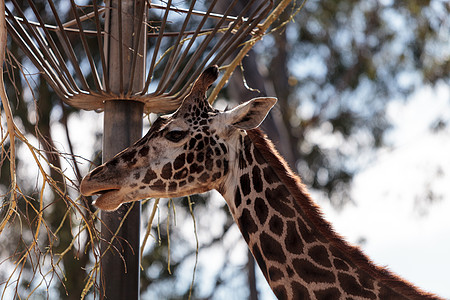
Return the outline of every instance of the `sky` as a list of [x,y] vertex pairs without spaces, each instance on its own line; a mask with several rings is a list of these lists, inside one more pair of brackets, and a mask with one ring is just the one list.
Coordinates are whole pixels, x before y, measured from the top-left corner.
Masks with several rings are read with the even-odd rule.
[[[355,176],[352,193],[355,204],[350,204],[341,211],[337,211],[329,205],[329,201],[318,201],[325,213],[326,218],[332,223],[337,231],[351,242],[357,244],[363,237],[366,241],[360,245],[376,264],[387,266],[394,272],[424,289],[450,299],[450,277],[448,271],[450,267],[450,219],[448,215],[450,211],[450,156],[448,155],[450,147],[450,132],[448,128],[436,133],[430,132],[430,127],[438,115],[444,120],[450,120],[450,88],[439,84],[436,89],[424,88],[413,95],[408,102],[398,101],[391,102],[388,107],[388,115],[394,126],[388,137],[390,145],[379,150],[374,161]],[[433,189],[432,198],[427,188]]]

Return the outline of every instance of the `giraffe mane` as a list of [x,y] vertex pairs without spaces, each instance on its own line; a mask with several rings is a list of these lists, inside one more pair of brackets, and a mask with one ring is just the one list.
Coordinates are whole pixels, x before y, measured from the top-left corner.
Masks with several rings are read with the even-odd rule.
[[257,149],[272,168],[294,198],[302,210],[322,234],[329,240],[332,245],[338,249],[350,260],[361,269],[380,282],[395,291],[412,299],[441,299],[434,294],[426,292],[395,274],[385,267],[381,267],[375,264],[360,248],[345,241],[343,237],[336,233],[329,222],[323,218],[323,214],[320,208],[311,198],[305,186],[301,181],[300,177],[294,173],[284,159],[275,148],[273,144],[260,129],[247,130],[247,133]]

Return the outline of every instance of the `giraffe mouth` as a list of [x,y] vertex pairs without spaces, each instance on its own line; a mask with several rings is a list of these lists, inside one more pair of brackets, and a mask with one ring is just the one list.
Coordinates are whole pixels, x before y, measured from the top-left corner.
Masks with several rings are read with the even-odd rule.
[[93,194],[97,194],[101,196],[103,195],[111,192],[117,191],[120,189],[106,189],[104,190],[93,192]]
[[101,209],[107,211],[113,211],[117,209],[124,201],[123,202],[123,197],[120,193],[120,189],[118,188],[116,189],[106,189],[93,192],[92,191],[92,195],[99,195],[92,203],[92,204]]

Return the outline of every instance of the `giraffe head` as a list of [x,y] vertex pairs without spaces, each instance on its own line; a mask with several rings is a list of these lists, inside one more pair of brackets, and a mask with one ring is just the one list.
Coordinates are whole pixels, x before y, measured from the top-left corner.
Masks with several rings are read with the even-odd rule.
[[80,188],[82,194],[88,196],[96,194],[100,194],[93,204],[103,210],[115,210],[123,203],[129,202],[151,197],[178,197],[220,188],[229,173],[229,164],[234,158],[231,140],[237,140],[240,131],[256,128],[263,121],[267,114],[276,102],[276,98],[256,98],[242,104],[229,111],[219,111],[211,107],[206,98],[206,91],[218,77],[218,68],[214,66],[205,70],[197,80],[177,111],[173,114],[159,117],[154,123],[146,135],[131,146],[121,152],[111,159],[93,170],[83,178]]

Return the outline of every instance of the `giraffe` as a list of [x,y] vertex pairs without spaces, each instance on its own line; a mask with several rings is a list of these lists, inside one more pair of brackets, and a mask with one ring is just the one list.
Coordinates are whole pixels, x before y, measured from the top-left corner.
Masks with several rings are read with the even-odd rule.
[[256,98],[225,111],[215,110],[206,99],[206,91],[218,77],[218,67],[214,66],[205,70],[197,80],[177,111],[170,115],[159,117],[145,136],[110,160],[93,170],[83,178],[80,187],[81,193],[87,196],[100,194],[93,204],[103,210],[110,211],[115,210],[123,203],[151,197],[179,197],[216,189],[225,199],[232,215],[267,281],[278,299],[440,299],[434,295],[423,291],[384,268],[377,266],[358,248],[347,243],[322,216],[320,209],[311,198],[300,179],[288,166],[265,135],[257,128],[276,102],[276,98]]

